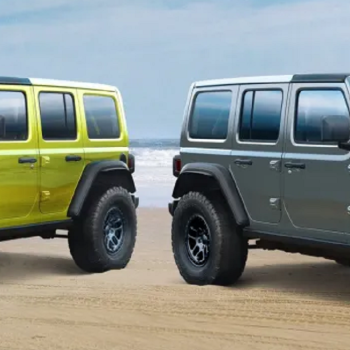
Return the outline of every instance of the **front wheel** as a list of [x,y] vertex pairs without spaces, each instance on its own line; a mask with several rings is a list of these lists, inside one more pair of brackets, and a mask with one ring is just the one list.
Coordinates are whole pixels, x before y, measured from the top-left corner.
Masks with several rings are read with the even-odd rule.
[[121,269],[126,267],[130,260],[132,255],[136,240],[137,230],[137,224],[136,209],[129,193],[124,189],[120,187],[113,187],[108,190],[101,196],[94,198],[90,206],[85,214],[68,234],[68,241],[71,254],[78,267],[85,271],[90,273],[97,272],[103,272],[114,269]]
[[187,283],[191,284],[202,285],[212,284],[221,285],[227,285],[232,284],[238,280],[244,271],[248,252],[248,241],[241,236],[229,210],[223,204],[223,199],[218,193],[209,198],[202,193],[194,192],[190,192],[182,197],[178,204],[174,213],[172,225],[172,245],[175,262],[181,275]]

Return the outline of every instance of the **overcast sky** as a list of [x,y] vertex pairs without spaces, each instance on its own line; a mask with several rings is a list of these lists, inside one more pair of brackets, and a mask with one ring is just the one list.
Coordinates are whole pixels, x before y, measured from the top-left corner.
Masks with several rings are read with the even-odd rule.
[[253,75],[289,74],[308,72],[350,72],[350,1],[342,0],[201,0],[14,0],[8,1],[2,0],[0,4],[0,75],[11,76],[50,78],[105,83],[118,86],[123,95],[129,131],[132,138],[153,137],[178,137],[183,116],[183,109],[189,86],[195,80]]

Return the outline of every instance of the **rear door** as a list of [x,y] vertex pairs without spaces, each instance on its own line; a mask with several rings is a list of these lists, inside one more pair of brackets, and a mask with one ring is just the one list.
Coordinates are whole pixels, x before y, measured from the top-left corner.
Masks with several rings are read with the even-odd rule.
[[79,109],[77,106],[77,94],[76,89],[63,88],[35,87],[35,93],[37,105],[37,111],[39,127],[39,144],[41,165],[40,172],[40,211],[45,214],[52,213],[66,213],[84,168],[84,156]]
[[289,130],[283,162],[284,185],[284,201],[288,216],[294,226],[301,235],[311,235],[312,237],[327,238],[327,231],[350,232],[350,152],[340,149],[335,145],[326,144],[321,141],[321,122],[324,116],[343,115],[349,117],[348,92],[344,84],[340,83],[329,83],[307,84],[292,84],[291,101],[289,111]]
[[259,84],[257,85],[241,85],[239,93],[234,129],[234,134],[231,157],[230,167],[250,218],[252,226],[258,223],[277,224],[281,218],[281,163],[283,147],[283,133],[285,122],[285,114],[289,84]]

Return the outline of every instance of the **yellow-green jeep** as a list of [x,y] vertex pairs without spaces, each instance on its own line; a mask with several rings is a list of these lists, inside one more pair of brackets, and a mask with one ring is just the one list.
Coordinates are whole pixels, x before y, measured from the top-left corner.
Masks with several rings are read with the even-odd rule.
[[[44,238],[67,237],[71,254],[77,265],[86,272],[102,272],[112,269],[120,269],[126,267],[132,255],[135,243],[137,231],[136,209],[138,205],[138,198],[134,195],[136,190],[132,176],[135,166],[135,159],[129,152],[129,141],[121,94],[115,87],[106,85],[39,79],[0,77],[0,241],[37,236]],[[69,235],[57,234],[57,230],[67,230]]]

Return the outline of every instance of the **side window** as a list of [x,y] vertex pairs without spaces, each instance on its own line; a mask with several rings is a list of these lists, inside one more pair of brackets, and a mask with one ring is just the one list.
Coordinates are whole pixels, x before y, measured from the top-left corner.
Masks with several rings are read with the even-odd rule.
[[44,140],[73,140],[77,138],[76,121],[74,103],[72,95],[68,93],[44,92],[39,93],[39,100],[42,131],[42,136]]
[[213,91],[211,92],[201,92],[196,95],[190,118],[189,127],[189,136],[194,139],[226,139],[228,130],[228,124],[230,112],[232,95],[230,91]]
[[28,136],[27,110],[26,105],[26,97],[24,93],[15,91],[0,91],[0,141],[22,141],[27,140]]
[[332,90],[301,90],[297,97],[297,103],[294,132],[294,140],[299,143],[322,143],[321,138],[321,126],[322,120],[325,116],[336,115],[341,115],[349,117],[349,111],[343,92],[340,90]]
[[282,90],[254,90],[244,92],[239,131],[239,139],[243,141],[250,141],[275,142],[278,140],[280,127],[283,96]]
[[84,103],[85,115],[89,139],[116,139],[120,137],[120,132],[119,123],[116,106],[115,102],[113,98],[108,96],[88,95],[84,95]]

